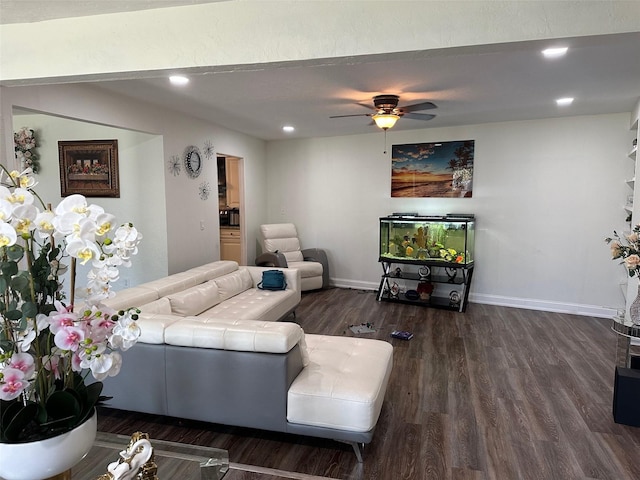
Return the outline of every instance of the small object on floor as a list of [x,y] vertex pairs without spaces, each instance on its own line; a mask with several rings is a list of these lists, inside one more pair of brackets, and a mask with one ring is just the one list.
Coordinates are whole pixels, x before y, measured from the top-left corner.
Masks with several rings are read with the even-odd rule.
[[364,324],[356,325],[350,325],[349,327],[352,332],[357,334],[362,333],[373,333],[376,331],[373,324],[371,323],[362,323]]
[[400,339],[405,340],[409,340],[413,338],[413,334],[411,332],[394,330],[391,334],[391,337]]

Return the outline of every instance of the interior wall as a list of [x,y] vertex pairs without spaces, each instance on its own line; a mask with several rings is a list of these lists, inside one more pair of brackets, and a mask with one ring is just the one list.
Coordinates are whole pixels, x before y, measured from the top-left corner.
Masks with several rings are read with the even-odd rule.
[[[166,214],[163,191],[156,189],[140,189],[140,178],[153,185],[163,183],[164,170],[151,159],[162,156],[162,137],[43,114],[15,115],[13,120],[14,132],[25,126],[35,130],[38,145],[37,152],[41,160],[36,189],[41,198],[55,207],[63,198],[60,194],[60,173],[58,155],[58,140],[109,140],[114,139],[118,141],[120,198],[87,197],[88,203],[98,205],[115,216],[118,223],[131,222],[144,236],[138,253],[132,264],[137,268],[120,268],[120,281],[112,283],[115,290],[165,276],[167,271]],[[89,268],[78,265],[78,284],[82,286],[81,282]],[[149,216],[150,207],[155,212]]]
[[322,247],[328,252],[333,285],[377,289],[382,271],[378,261],[378,218],[396,212],[417,212],[422,214],[471,213],[476,215],[476,260],[470,301],[605,316],[625,303],[618,283],[624,279],[624,269],[611,260],[608,248],[603,240],[615,230],[628,229],[623,208],[628,192],[624,180],[633,176],[633,166],[627,155],[633,134],[629,129],[629,113],[417,130],[387,132],[387,152],[396,144],[475,139],[474,184],[472,198],[390,198],[391,155],[384,153],[384,136],[379,130],[366,135],[269,142],[268,147],[269,183],[268,212],[269,223],[292,222],[297,226],[303,247]]
[[[141,153],[147,163],[164,175],[150,176],[143,172],[136,176],[135,180],[146,216],[165,216],[166,234],[155,238],[145,238],[145,248],[151,248],[155,255],[166,256],[168,273],[174,273],[219,259],[219,228],[217,198],[217,172],[214,153],[210,159],[205,158],[204,151],[208,141],[212,146],[212,150],[243,158],[245,169],[243,191],[248,192],[245,197],[244,243],[247,247],[247,258],[255,259],[255,241],[247,242],[245,236],[254,234],[266,217],[265,142],[246,135],[191,117],[104,91],[98,87],[81,84],[29,87],[0,87],[0,103],[2,114],[2,148],[0,154],[3,164],[13,158],[11,117],[14,106],[102,125],[128,129],[162,136],[162,153],[152,151]],[[196,179],[187,178],[182,162],[184,151],[188,145],[197,146],[203,154],[204,164],[201,175]],[[173,158],[177,158],[180,172],[177,176],[171,173],[169,166]],[[205,199],[200,195],[203,184],[210,188],[210,195]],[[148,201],[158,195],[157,201]]]

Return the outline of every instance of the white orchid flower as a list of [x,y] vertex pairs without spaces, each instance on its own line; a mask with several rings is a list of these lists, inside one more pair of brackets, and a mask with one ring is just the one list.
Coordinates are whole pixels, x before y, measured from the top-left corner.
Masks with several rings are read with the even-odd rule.
[[0,198],[0,221],[6,221],[4,222],[10,221],[12,216],[13,210],[13,205],[3,198]]
[[31,344],[36,338],[36,332],[32,326],[28,326],[28,327],[24,329],[17,332],[15,340],[18,345],[21,352],[27,352],[31,348]]
[[54,217],[52,220],[53,225],[57,233],[62,236],[66,236],[71,235],[77,230],[79,230],[80,221],[85,217],[80,214],[75,212],[69,212],[59,213],[56,208]]
[[141,332],[139,325],[132,319],[130,315],[126,315],[119,318],[113,330],[112,335],[109,339],[109,343],[115,348],[125,351],[127,350],[135,344],[140,336]]
[[17,234],[14,228],[9,224],[2,222],[0,225],[0,247],[4,247],[11,246],[15,244],[17,240]]
[[85,197],[81,195],[77,194],[72,195],[68,196],[59,203],[55,210],[56,215],[63,215],[72,212],[83,216],[87,216],[88,210],[88,205]]
[[[5,192],[0,192],[1,198],[3,198],[9,202],[15,205],[26,205],[33,204],[35,199],[34,195],[28,190],[23,188],[15,188],[8,197],[2,194]],[[7,191],[6,187],[4,187]]]
[[25,236],[30,235],[30,231],[34,229],[34,222],[38,213],[37,209],[34,205],[28,204],[23,204],[14,208],[13,215],[12,224],[18,234]]
[[103,373],[109,370],[111,365],[110,364],[111,360],[104,353],[106,350],[106,345],[103,343],[96,342],[81,346],[78,350],[78,355],[80,359],[80,366],[84,369],[90,368],[92,372]]
[[34,224],[38,234],[39,238],[44,239],[48,238],[55,233],[55,228],[53,222],[55,215],[52,211],[46,210],[38,213],[34,221]]
[[91,368],[92,374],[96,380],[101,381],[110,376],[116,376],[120,371],[122,364],[122,356],[117,352],[111,352],[111,353],[100,356],[100,361],[98,362]]
[[13,179],[21,188],[26,189],[30,189],[36,186],[38,182],[32,177],[33,171],[30,166],[21,172],[13,171],[10,174]]
[[96,216],[94,220],[96,225],[96,235],[101,237],[106,235],[111,231],[113,227],[113,223],[115,220],[115,216],[107,213],[101,213]]
[[96,221],[99,216],[105,213],[105,209],[100,206],[95,204],[90,204],[87,208],[87,216],[93,220]]
[[111,267],[105,265],[101,268],[92,268],[92,270],[88,272],[87,277],[90,281],[95,281],[105,283],[107,283],[118,280],[119,276],[119,269]]
[[100,248],[92,241],[81,237],[77,237],[68,241],[66,251],[70,256],[79,260],[82,265],[86,264],[89,261],[101,255]]

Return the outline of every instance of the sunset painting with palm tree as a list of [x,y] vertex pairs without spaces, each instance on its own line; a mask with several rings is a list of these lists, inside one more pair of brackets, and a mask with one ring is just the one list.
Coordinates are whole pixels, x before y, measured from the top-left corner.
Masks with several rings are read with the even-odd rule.
[[396,145],[392,146],[392,174],[391,197],[472,197],[474,149],[475,145],[474,140],[444,142]]

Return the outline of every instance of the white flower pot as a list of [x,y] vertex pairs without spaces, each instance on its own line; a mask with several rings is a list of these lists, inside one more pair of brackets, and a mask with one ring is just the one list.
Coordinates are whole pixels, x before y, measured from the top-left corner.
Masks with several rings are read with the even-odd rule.
[[96,437],[97,425],[97,416],[95,412],[88,420],[74,429],[61,435],[44,440],[25,443],[12,444],[0,443],[0,478],[7,480],[40,480],[57,475],[68,470],[78,463],[90,450]]

